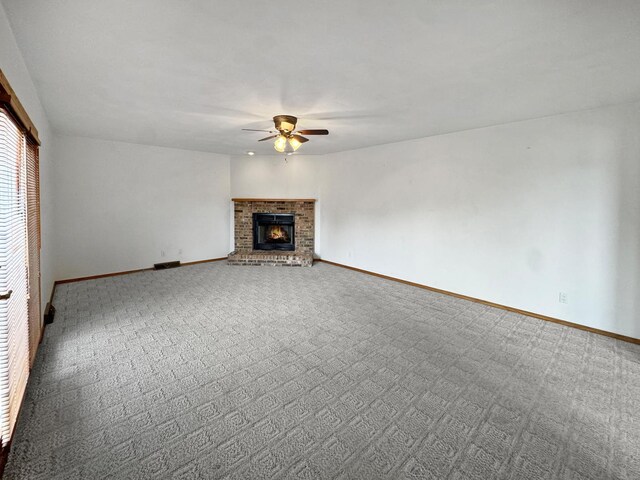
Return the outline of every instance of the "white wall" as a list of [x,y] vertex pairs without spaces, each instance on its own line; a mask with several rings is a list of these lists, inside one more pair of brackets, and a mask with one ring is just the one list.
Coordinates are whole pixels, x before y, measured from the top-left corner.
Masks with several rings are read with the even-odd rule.
[[150,267],[155,263],[172,260],[195,261],[226,256],[229,252],[229,158],[223,155],[58,135],[55,139],[56,167],[55,171],[56,201],[55,206],[58,279],[71,278]]
[[0,3],[0,67],[9,81],[28,114],[38,130],[42,144],[40,148],[41,225],[41,237],[42,241],[41,262],[41,298],[43,310],[50,297],[56,275],[53,260],[55,256],[55,247],[53,243],[53,205],[54,201],[53,178],[53,162],[50,127],[31,78],[24,63],[21,53],[16,43],[3,7]]
[[[319,197],[319,240],[322,258],[356,267],[613,332],[640,338],[640,103],[626,105],[503,125],[322,156],[294,157],[286,167],[274,160],[261,157],[232,159],[232,194],[239,196],[277,196],[313,195]],[[567,292],[568,304],[559,304],[559,292]],[[277,181],[279,172],[286,172],[283,183]]]
[[[321,197],[323,258],[415,282],[629,336],[640,336],[640,103],[545,118],[335,154],[322,159],[325,169]],[[568,293],[568,304],[559,304],[559,291]]]

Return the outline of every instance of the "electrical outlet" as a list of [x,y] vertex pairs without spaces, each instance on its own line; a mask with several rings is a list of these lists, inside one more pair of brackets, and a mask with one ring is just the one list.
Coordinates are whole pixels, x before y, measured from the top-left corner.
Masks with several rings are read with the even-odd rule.
[[559,303],[566,304],[568,304],[568,296],[566,292],[559,292],[559,296],[558,299]]
[[179,249],[178,252],[179,255],[182,255],[183,252],[182,249]]
[[165,257],[165,251],[163,250],[161,250],[161,257]]

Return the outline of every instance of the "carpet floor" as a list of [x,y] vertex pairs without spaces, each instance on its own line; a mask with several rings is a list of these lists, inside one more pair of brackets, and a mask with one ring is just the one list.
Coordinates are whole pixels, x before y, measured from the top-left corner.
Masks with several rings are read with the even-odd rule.
[[639,346],[320,263],[311,268],[234,267],[218,262],[162,271],[154,271],[61,285],[55,293],[56,321],[48,327],[33,369],[5,474],[8,479],[265,479],[269,478],[348,479],[640,479],[640,350]]

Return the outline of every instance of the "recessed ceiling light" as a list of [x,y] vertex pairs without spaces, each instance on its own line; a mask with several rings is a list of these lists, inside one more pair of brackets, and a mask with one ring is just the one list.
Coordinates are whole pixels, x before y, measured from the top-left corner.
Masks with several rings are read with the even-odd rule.
[[246,151],[247,155],[251,156],[255,155],[255,152],[251,151],[247,151],[247,153]]

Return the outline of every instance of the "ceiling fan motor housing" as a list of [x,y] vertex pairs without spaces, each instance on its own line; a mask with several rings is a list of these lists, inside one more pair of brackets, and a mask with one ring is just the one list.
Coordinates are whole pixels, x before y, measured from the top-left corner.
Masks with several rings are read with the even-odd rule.
[[298,119],[294,116],[288,115],[278,115],[273,117],[273,119],[276,129],[281,132],[291,133],[295,128]]

